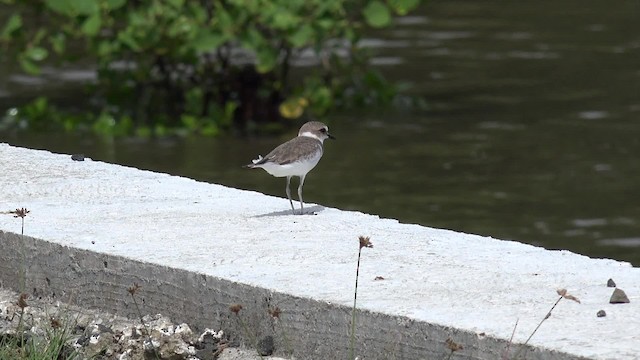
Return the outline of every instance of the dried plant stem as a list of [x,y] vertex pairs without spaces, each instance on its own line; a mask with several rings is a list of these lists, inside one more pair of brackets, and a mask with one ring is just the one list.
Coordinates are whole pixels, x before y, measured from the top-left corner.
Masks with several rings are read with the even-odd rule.
[[18,320],[17,331],[20,333],[21,337],[21,339],[24,335],[23,328],[22,330],[23,325],[24,313],[25,312],[24,308],[21,308]]
[[518,351],[514,354],[513,359],[516,359],[518,355],[522,352],[527,345],[530,340],[534,335],[540,327],[544,321],[548,319],[551,315],[552,312],[558,304],[563,298],[563,296],[560,296],[556,302],[553,305],[549,311],[542,320],[541,320],[533,331],[524,343],[519,347]]
[[155,348],[152,341],[151,334],[149,327],[144,320],[141,310],[135,296],[135,291],[129,291],[132,298],[142,325],[143,325],[144,328],[147,336],[147,339],[154,354],[155,358],[159,360],[159,357]]
[[257,352],[261,360],[263,357],[261,353],[259,352],[258,348],[258,344],[257,337],[252,334],[249,330],[246,324],[239,315],[238,311],[237,313],[236,311],[236,316],[246,336],[249,338]]
[[288,337],[284,326],[280,325],[282,331],[283,339],[285,343],[286,348],[290,355],[293,355],[293,349],[290,341]]
[[354,296],[354,302],[352,312],[351,328],[350,341],[350,353],[349,360],[353,360],[355,355],[355,339],[356,317],[356,310],[358,281],[359,275],[359,270],[361,255],[362,247],[360,247],[358,254],[356,273],[355,287]]
[[502,357],[503,360],[508,360],[510,349],[511,344],[513,343],[513,339],[518,325],[519,319],[516,319],[516,321],[510,338],[504,353]]

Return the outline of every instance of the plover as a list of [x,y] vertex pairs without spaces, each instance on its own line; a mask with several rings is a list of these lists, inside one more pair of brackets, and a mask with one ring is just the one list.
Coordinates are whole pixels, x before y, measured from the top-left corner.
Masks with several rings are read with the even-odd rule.
[[273,176],[278,177],[286,177],[286,193],[291,205],[293,214],[295,214],[295,210],[291,196],[290,187],[290,182],[292,177],[296,176],[300,178],[298,193],[301,209],[301,214],[303,214],[304,208],[302,193],[303,186],[306,175],[317,165],[323,154],[323,143],[325,139],[336,139],[329,132],[327,126],[323,123],[315,121],[311,121],[304,124],[300,129],[297,137],[290,140],[282,144],[277,147],[264,157],[259,155],[257,159],[252,160],[252,164],[246,165],[247,168],[261,168]]

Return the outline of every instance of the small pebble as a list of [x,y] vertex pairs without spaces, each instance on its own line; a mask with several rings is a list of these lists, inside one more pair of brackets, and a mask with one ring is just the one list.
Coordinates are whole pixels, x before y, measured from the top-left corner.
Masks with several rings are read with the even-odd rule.
[[607,282],[607,287],[616,287],[616,284],[613,279],[610,278]]
[[630,301],[626,294],[622,289],[616,288],[613,292],[613,294],[612,294],[609,302],[613,304],[624,303],[629,303]]
[[77,161],[84,161],[85,157],[84,154],[73,154],[71,157],[72,160]]
[[599,310],[597,313],[597,317],[604,317],[606,316],[606,312],[603,310]]

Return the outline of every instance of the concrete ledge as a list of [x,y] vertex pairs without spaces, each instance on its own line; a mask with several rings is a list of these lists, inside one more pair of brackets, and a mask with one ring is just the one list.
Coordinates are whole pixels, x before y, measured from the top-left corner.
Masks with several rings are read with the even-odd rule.
[[[358,235],[370,235],[375,248],[363,250],[358,296],[357,353],[361,359],[441,359],[449,353],[444,343],[449,337],[465,347],[453,357],[457,359],[500,359],[517,319],[516,343],[524,341],[556,300],[555,290],[563,286],[583,302],[562,301],[532,339],[526,359],[637,359],[640,355],[638,346],[640,271],[626,263],[591,259],[564,251],[550,251],[522,244],[405,224],[369,215],[314,206],[316,216],[290,216],[287,200],[171,176],[92,161],[74,162],[67,156],[0,145],[0,162],[5,173],[0,178],[0,212],[25,207],[32,211],[25,220],[25,237],[20,236],[20,219],[0,215],[0,285],[19,289],[22,269],[26,270],[26,290],[35,295],[54,295],[62,300],[130,316],[136,315],[127,288],[134,283],[142,285],[143,312],[165,314],[177,322],[187,322],[197,329],[220,327],[248,345],[228,307],[232,302],[244,305],[240,316],[261,336],[274,335],[279,356],[288,353],[283,328],[297,359],[347,358]],[[612,277],[630,296],[631,304],[613,305],[607,303],[612,290],[604,285]],[[266,310],[278,306],[283,312],[277,325]],[[607,318],[595,318],[599,309],[607,310]]]

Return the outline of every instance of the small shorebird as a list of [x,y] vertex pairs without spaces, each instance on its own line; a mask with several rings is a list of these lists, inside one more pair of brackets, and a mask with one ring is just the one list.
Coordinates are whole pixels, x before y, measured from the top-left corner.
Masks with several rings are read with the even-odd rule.
[[247,168],[262,168],[274,177],[286,177],[286,193],[291,205],[293,213],[295,214],[295,209],[292,201],[290,189],[290,181],[293,176],[297,176],[301,179],[298,189],[298,195],[301,206],[301,214],[303,214],[304,205],[303,201],[302,192],[304,181],[307,173],[315,167],[323,155],[323,143],[326,138],[335,139],[329,132],[327,126],[323,123],[315,121],[311,121],[304,124],[300,129],[297,137],[290,140],[282,144],[277,147],[264,157],[259,155],[257,159],[252,160],[252,164],[246,165]]

